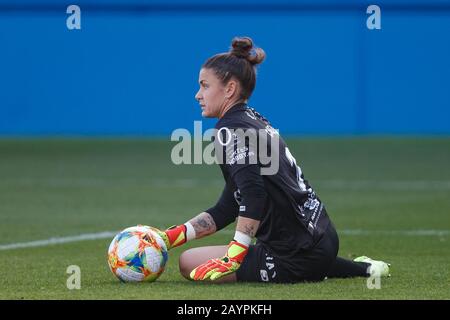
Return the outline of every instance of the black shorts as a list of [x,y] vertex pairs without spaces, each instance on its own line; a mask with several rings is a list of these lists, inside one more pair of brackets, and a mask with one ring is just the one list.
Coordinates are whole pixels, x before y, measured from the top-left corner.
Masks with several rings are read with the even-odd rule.
[[339,246],[339,242],[338,237],[333,225],[330,223],[325,233],[322,237],[312,249],[304,251],[295,257],[295,265],[289,264],[277,257],[276,253],[271,251],[270,247],[257,242],[255,245],[251,245],[247,254],[241,266],[236,273],[237,281],[244,282],[262,282],[285,283],[293,283],[305,281],[322,281],[327,275],[327,273],[336,258]]

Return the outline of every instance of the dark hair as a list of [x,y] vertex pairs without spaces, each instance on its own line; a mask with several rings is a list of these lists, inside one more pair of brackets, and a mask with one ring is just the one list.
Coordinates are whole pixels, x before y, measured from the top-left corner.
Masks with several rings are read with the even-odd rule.
[[234,76],[239,82],[241,86],[241,99],[248,99],[251,95],[255,87],[256,81],[256,66],[262,62],[265,58],[265,52],[260,48],[254,47],[252,39],[248,37],[236,37],[232,40],[232,44],[229,52],[217,54],[208,59],[203,65],[202,68],[213,69],[217,77],[221,80],[224,85]]

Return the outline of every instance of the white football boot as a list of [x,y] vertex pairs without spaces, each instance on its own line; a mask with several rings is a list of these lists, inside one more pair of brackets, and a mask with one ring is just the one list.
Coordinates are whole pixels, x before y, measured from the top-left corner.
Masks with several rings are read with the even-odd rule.
[[367,272],[371,275],[378,275],[384,277],[390,277],[389,269],[390,269],[391,264],[378,260],[374,260],[366,256],[361,256],[356,258],[352,261],[358,262],[362,262],[370,264],[370,266]]

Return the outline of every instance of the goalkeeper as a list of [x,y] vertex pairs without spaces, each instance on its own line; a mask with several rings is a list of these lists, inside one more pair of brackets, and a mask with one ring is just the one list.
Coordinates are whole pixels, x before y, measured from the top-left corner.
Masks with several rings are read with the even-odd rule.
[[196,281],[233,282],[237,281],[290,283],[304,281],[320,281],[327,277],[348,277],[376,275],[385,276],[390,272],[388,264],[362,256],[353,261],[337,257],[339,246],[338,236],[322,202],[306,179],[284,141],[279,137],[277,141],[279,153],[275,153],[278,170],[273,174],[262,175],[261,170],[264,166],[257,155],[256,146],[266,142],[270,149],[271,137],[278,134],[266,119],[246,104],[256,84],[256,68],[265,58],[264,50],[254,47],[251,38],[234,38],[229,52],[215,55],[207,60],[200,70],[199,81],[200,88],[195,97],[198,101],[202,110],[202,116],[220,119],[215,126],[219,133],[215,138],[220,140],[222,146],[241,141],[239,136],[230,134],[237,129],[267,132],[267,137],[263,140],[259,137],[256,143],[245,142],[245,147],[235,147],[229,153],[224,146],[224,162],[219,164],[225,180],[225,186],[221,196],[216,204],[185,223],[162,231],[156,229],[164,239],[169,249],[214,233],[237,220],[235,234],[228,246],[212,246],[189,249],[181,254],[179,264],[180,272],[185,278]]

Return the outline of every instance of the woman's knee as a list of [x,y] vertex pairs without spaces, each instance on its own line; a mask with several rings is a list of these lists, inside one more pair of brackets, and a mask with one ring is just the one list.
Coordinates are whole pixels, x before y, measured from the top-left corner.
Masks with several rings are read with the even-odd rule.
[[185,251],[180,255],[179,260],[179,268],[181,275],[185,278],[189,280],[190,279],[190,275],[191,271],[196,267],[192,267],[193,263],[192,261],[193,257],[192,254],[191,249]]

